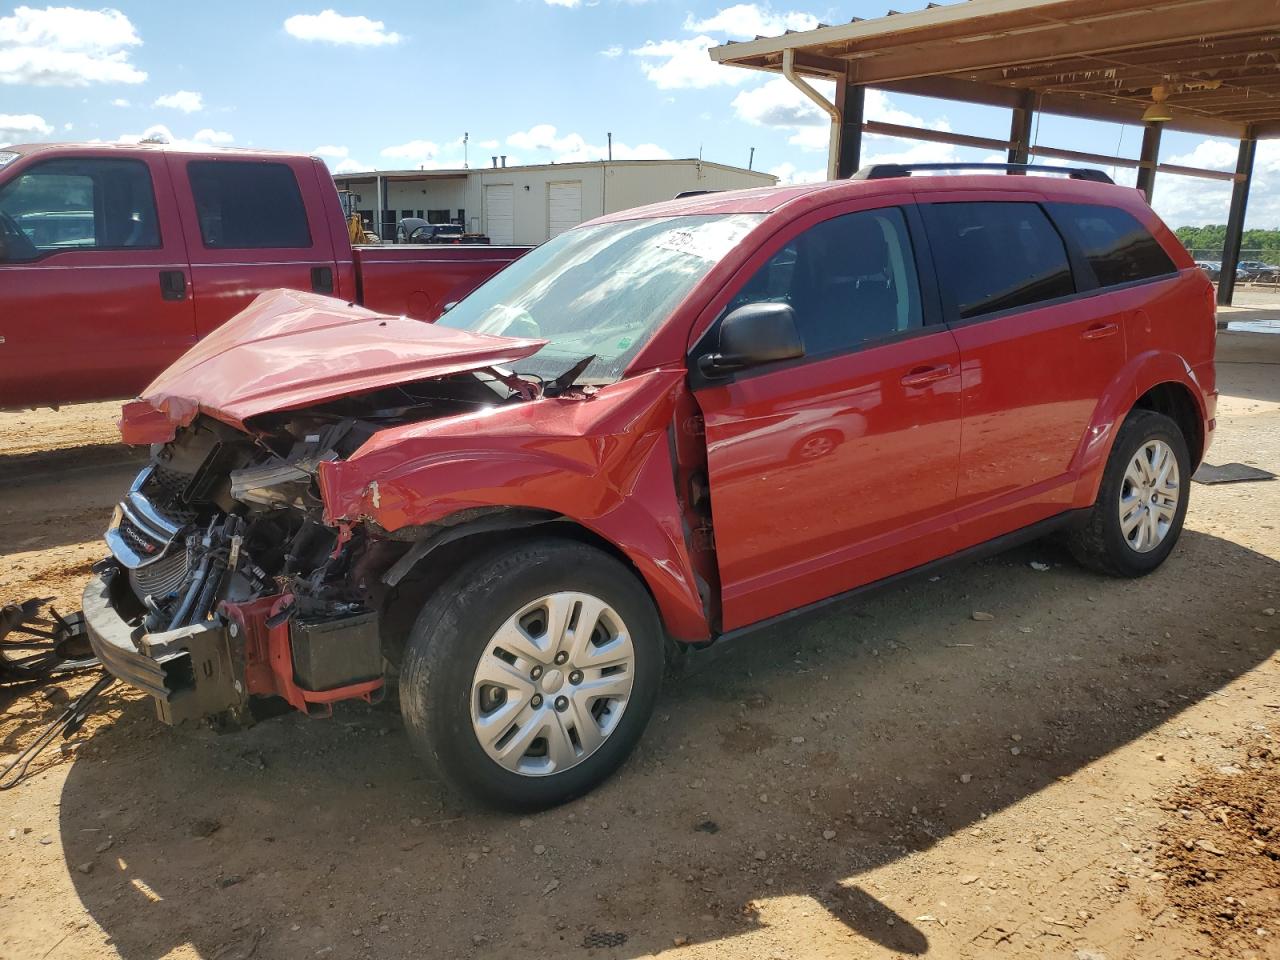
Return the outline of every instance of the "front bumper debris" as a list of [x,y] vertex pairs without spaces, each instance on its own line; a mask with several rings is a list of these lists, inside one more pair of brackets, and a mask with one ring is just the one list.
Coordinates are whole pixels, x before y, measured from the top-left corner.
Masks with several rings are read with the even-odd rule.
[[158,718],[171,725],[244,706],[247,697],[243,684],[239,681],[227,629],[219,621],[209,621],[159,633],[147,633],[143,628],[131,626],[116,610],[115,590],[122,587],[123,570],[112,560],[97,565],[95,573],[86,586],[82,599],[85,628],[95,655],[113,676],[155,698]]

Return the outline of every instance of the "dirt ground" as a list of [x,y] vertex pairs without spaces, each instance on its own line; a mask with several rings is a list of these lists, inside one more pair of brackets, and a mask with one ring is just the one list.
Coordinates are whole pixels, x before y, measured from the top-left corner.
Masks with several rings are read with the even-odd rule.
[[[326,722],[291,715],[233,734],[161,727],[145,700],[116,686],[69,751],[46,754],[32,779],[0,797],[0,958],[247,959],[258,958],[647,957],[715,958],[1048,957],[1076,958],[1280,957],[1280,481],[1195,488],[1184,538],[1166,566],[1141,582],[1112,581],[1082,571],[1053,543],[1037,544],[723,649],[668,686],[639,751],[616,778],[585,800],[523,819],[463,807],[419,770],[393,710],[349,706]],[[0,601],[43,595],[72,610],[111,506],[138,468],[138,458],[114,443],[114,404],[0,416]],[[1211,462],[1242,461],[1280,472],[1280,365],[1223,362],[1219,431]],[[0,755],[21,749],[88,679],[0,693]]]

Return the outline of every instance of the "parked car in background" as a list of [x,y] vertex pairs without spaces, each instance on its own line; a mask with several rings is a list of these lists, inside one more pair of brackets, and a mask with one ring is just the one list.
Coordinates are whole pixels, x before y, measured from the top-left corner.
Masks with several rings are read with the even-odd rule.
[[1220,279],[1221,273],[1221,263],[1217,261],[1199,260],[1194,264],[1204,271],[1211,281],[1216,282]]
[[1061,530],[1082,564],[1132,578],[1156,570],[1179,540],[1194,472],[1215,431],[1213,286],[1138,193],[1085,170],[1092,180],[980,175],[915,178],[898,165],[841,181],[697,196],[613,214],[569,230],[527,254],[428,326],[309,293],[269,292],[172,367],[122,413],[122,438],[154,453],[118,506],[107,537],[111,552],[84,590],[84,616],[94,650],[111,673],[151,694],[167,722],[247,709],[252,697],[280,697],[303,712],[325,713],[336,700],[380,697],[394,675],[408,738],[437,775],[481,801],[510,808],[543,808],[589,791],[627,758],[649,720],[667,659],[968,556]]
[[481,234],[466,233],[460,224],[432,224],[419,218],[404,218],[397,224],[396,242],[402,244],[490,244],[489,238]]
[[1250,260],[1246,261],[1239,261],[1237,268],[1237,279],[1252,281],[1270,281],[1280,278],[1280,266],[1271,265],[1259,260]]
[[250,303],[261,291],[282,287],[319,292],[360,302],[373,309],[427,321],[527,250],[523,247],[443,248],[431,251],[352,246],[334,183],[322,161],[314,158],[250,150],[174,151],[162,145],[42,144],[12,146],[0,151],[0,408],[58,404],[132,396],[190,347]]

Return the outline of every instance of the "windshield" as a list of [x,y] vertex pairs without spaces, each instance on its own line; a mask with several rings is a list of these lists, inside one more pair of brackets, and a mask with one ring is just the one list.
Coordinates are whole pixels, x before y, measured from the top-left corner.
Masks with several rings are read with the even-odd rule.
[[627,364],[699,280],[763,219],[760,215],[737,214],[638,219],[577,228],[543,244],[490,279],[438,320],[436,324],[485,334],[547,339],[547,346],[514,366],[517,372],[552,380],[589,355],[597,357],[578,378],[580,382],[611,382],[618,379]]

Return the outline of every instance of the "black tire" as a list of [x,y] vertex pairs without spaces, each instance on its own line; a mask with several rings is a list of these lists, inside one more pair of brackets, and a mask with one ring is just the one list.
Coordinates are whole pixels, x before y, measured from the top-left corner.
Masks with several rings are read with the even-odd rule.
[[[535,810],[558,805],[588,792],[611,775],[632,752],[651,716],[663,675],[663,630],[653,603],[638,578],[615,558],[588,545],[564,539],[538,539],[494,549],[465,565],[428,598],[414,624],[406,644],[400,678],[400,704],[406,730],[414,748],[450,787],[485,805],[508,810]],[[511,615],[538,598],[562,591],[590,593],[611,606],[626,624],[634,649],[634,678],[629,699],[616,727],[593,753],[562,772],[530,777],[504,768],[484,751],[473,730],[471,714],[472,684],[477,665],[491,638]]]
[[[1104,472],[1097,499],[1086,520],[1068,534],[1068,544],[1073,555],[1082,565],[1112,576],[1133,578],[1148,574],[1161,565],[1175,546],[1183,526],[1190,494],[1191,464],[1185,437],[1175,421],[1155,411],[1138,409],[1131,412],[1120,427]],[[1174,453],[1179,474],[1178,500],[1169,529],[1157,546],[1146,552],[1140,552],[1130,545],[1122,530],[1118,507],[1127,468],[1140,449],[1152,440],[1162,440]]]

